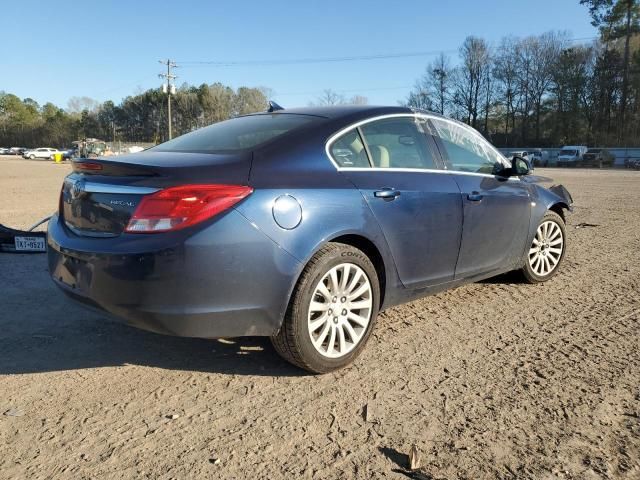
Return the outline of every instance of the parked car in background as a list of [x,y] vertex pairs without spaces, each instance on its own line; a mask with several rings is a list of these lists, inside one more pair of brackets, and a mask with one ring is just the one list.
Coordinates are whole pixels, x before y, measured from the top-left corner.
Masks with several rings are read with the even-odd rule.
[[588,150],[583,156],[582,160],[578,165],[589,167],[596,167],[600,168],[607,167],[611,167],[614,165],[615,157],[610,151],[605,149],[599,148],[593,148]]
[[7,155],[9,153],[10,149],[11,148],[8,148],[0,147],[0,155]]
[[11,155],[21,155],[27,150],[29,150],[25,147],[11,147],[9,150],[8,154]]
[[575,167],[579,165],[582,160],[583,155],[587,152],[588,148],[585,146],[566,146],[561,149],[558,156],[557,163],[557,167]]
[[459,121],[402,107],[344,106],[281,110],[233,118],[187,134],[144,151],[120,157],[73,160],[73,171],[63,182],[58,212],[48,223],[48,261],[51,278],[71,299],[111,313],[134,326],[165,334],[209,338],[269,335],[276,350],[291,363],[318,374],[344,367],[359,355],[371,334],[379,311],[423,296],[518,269],[529,283],[545,282],[561,267],[567,241],[563,211],[573,202],[563,186],[544,188],[530,172],[529,163],[519,158],[509,161],[477,131]]
[[70,160],[73,158],[78,156],[78,149],[74,147],[68,147],[70,148],[60,150],[60,151],[63,155],[63,159],[66,160]]
[[23,158],[33,159],[40,158],[50,159],[53,160],[56,153],[61,153],[56,149],[48,147],[43,148],[39,148],[31,150],[27,150],[22,153]]
[[528,151],[530,158],[532,161],[534,166],[546,167],[549,166],[549,152],[541,149],[537,149],[533,150]]

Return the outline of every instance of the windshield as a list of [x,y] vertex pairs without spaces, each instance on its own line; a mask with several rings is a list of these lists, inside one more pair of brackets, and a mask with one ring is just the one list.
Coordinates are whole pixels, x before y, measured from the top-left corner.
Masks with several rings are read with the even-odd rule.
[[564,150],[561,150],[559,155],[570,156],[574,156],[577,154],[577,150],[570,149],[572,150],[566,149],[562,149]]
[[154,147],[150,150],[162,151],[191,152],[230,152],[254,148],[259,145],[320,118],[308,115],[278,113],[269,115],[264,114],[240,117],[220,122],[184,135]]

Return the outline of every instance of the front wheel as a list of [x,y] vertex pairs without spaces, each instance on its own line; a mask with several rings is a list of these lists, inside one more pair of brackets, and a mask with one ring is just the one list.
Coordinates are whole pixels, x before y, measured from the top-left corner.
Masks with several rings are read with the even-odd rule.
[[566,231],[565,224],[561,216],[552,211],[548,211],[542,219],[538,227],[532,243],[525,255],[524,265],[521,270],[526,280],[530,283],[538,283],[546,281],[550,278],[557,272],[566,252]]
[[290,363],[314,373],[326,373],[346,366],[358,356],[369,338],[377,317],[380,294],[379,283],[376,270],[369,258],[361,251],[351,246],[337,243],[330,243],[321,248],[307,264],[296,286],[281,329],[271,340],[277,352]]
[[35,159],[35,155],[32,154],[28,157],[32,160]]

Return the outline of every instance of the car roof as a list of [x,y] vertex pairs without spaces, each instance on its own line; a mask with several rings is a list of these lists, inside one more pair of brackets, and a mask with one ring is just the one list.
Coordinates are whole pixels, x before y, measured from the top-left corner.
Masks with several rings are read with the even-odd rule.
[[322,117],[330,119],[338,119],[342,117],[349,117],[355,114],[361,114],[364,116],[369,116],[390,114],[399,113],[414,113],[414,110],[407,107],[397,106],[354,105],[336,105],[334,106],[315,106],[291,108],[286,108],[272,112],[261,112],[261,114],[291,114],[310,115]]

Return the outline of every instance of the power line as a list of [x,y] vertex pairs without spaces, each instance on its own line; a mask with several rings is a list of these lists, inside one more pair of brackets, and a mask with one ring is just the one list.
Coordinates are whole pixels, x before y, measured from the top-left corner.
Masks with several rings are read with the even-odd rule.
[[[182,66],[192,67],[201,66],[224,67],[253,66],[299,65],[303,64],[334,63],[356,61],[369,61],[430,56],[440,54],[449,54],[458,52],[458,49],[450,49],[448,50],[437,50],[395,53],[362,55],[341,56],[335,57],[320,57],[314,58],[310,57],[293,59],[277,59],[261,60],[231,61],[214,60],[200,61],[179,61]],[[580,37],[576,38],[567,39],[567,41],[572,43],[584,41],[593,40],[600,37]]]
[[220,67],[249,66],[291,65],[298,64],[327,63],[354,61],[381,60],[385,59],[404,58],[426,56],[436,55],[442,53],[452,53],[458,50],[449,50],[445,51],[439,50],[432,51],[408,52],[403,53],[360,55],[337,57],[301,58],[297,59],[267,60],[229,61],[180,61],[181,65],[190,66],[204,65]]

